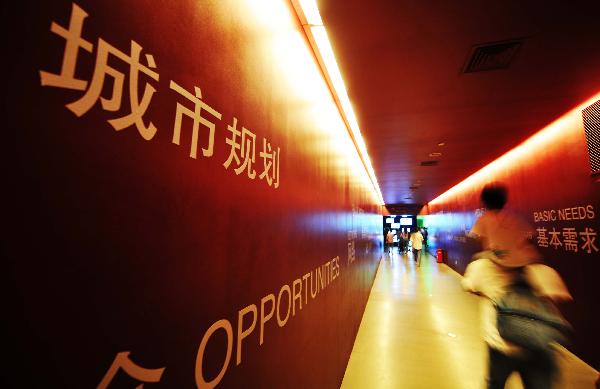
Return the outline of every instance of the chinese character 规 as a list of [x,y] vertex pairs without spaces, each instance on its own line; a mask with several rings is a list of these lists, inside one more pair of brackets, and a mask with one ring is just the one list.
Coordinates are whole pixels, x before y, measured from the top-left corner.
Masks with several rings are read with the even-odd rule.
[[[237,166],[233,171],[239,176],[245,169],[249,178],[254,179],[256,175],[256,172],[251,165],[255,162],[256,135],[244,127],[242,127],[242,131],[237,130],[237,118],[234,117],[232,125],[228,125],[228,129],[231,133],[231,138],[226,138],[226,143],[231,146],[228,158],[223,164],[223,165],[227,170],[234,159]],[[237,139],[238,137],[241,137],[238,143]],[[244,159],[242,163],[240,156]],[[236,153],[239,149],[240,154]]]

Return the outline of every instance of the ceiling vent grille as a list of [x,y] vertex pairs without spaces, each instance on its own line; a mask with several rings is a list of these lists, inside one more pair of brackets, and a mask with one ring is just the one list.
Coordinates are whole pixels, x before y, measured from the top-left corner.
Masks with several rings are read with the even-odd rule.
[[420,166],[437,166],[439,163],[439,161],[433,160],[430,160],[426,161],[422,161],[420,164]]
[[463,72],[466,73],[470,73],[503,69],[508,68],[512,60],[523,43],[519,40],[510,40],[512,41],[499,42],[475,46],[472,50],[472,53],[468,60]]
[[600,174],[600,100],[582,110],[583,120],[589,157],[591,168],[591,174],[593,175]]

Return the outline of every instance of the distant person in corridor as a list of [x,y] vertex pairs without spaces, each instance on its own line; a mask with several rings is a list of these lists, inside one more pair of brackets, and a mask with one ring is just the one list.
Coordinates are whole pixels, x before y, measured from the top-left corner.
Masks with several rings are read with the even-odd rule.
[[402,231],[401,232],[399,235],[399,253],[403,254],[404,253],[407,251],[408,243],[408,236],[406,232]]
[[385,237],[386,247],[386,253],[390,255],[392,254],[393,246],[394,244],[393,239],[395,235],[394,234],[391,230],[388,230]]
[[539,388],[551,388],[557,371],[553,348],[546,352],[529,350],[507,341],[500,336],[497,323],[497,312],[493,302],[502,298],[515,282],[521,280],[526,283],[535,295],[555,300],[570,300],[571,296],[559,275],[556,271],[540,262],[538,253],[528,239],[531,232],[529,226],[519,218],[503,209],[507,199],[507,189],[501,185],[493,184],[485,187],[481,194],[481,199],[486,211],[475,223],[470,233],[470,237],[479,238],[485,251],[478,253],[467,267],[462,284],[466,290],[483,296],[481,309],[482,315],[483,335],[488,347],[488,362],[487,389],[503,389],[508,376],[515,370],[519,373],[526,389]]
[[414,260],[416,261],[418,267],[420,266],[421,254],[423,243],[424,238],[419,229],[418,229],[411,235],[410,239],[412,246]]

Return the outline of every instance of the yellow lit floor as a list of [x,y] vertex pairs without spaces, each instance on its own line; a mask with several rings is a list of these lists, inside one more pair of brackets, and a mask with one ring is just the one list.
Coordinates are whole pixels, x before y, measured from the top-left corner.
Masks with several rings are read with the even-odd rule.
[[[342,384],[343,389],[363,388],[452,389],[476,389],[485,388],[486,348],[481,336],[478,297],[464,292],[460,286],[460,276],[444,264],[437,264],[432,256],[424,255],[421,266],[416,267],[411,254],[400,255],[396,250],[391,256],[385,255],[380,264]],[[598,373],[565,350],[560,353],[562,376],[556,388],[592,389]],[[518,375],[512,375],[506,387],[511,389],[522,388]]]

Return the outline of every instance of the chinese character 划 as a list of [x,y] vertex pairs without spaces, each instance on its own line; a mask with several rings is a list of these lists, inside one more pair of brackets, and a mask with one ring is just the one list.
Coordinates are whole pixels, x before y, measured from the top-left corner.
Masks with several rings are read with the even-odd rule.
[[263,160],[264,171],[259,175],[259,179],[266,179],[269,186],[272,186],[274,181],[274,187],[278,189],[279,183],[279,161],[280,149],[278,146],[277,151],[272,150],[270,143],[263,137],[263,151],[261,151],[259,155]]

